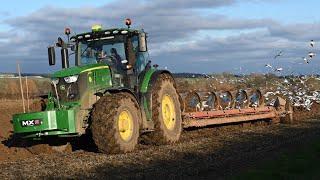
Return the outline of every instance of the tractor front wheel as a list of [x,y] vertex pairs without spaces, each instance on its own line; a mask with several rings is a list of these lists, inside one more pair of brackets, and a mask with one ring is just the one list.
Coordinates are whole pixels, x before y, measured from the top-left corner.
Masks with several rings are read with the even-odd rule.
[[101,97],[94,107],[92,114],[92,121],[91,128],[93,139],[99,150],[99,151],[110,154],[119,153],[123,153],[128,152],[133,150],[137,144],[139,135],[139,108],[138,104],[135,99],[131,94],[127,93],[118,93]]

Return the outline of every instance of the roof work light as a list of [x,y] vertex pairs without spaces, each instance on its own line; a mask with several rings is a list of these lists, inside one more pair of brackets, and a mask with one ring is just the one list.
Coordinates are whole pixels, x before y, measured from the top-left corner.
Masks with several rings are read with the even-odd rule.
[[93,26],[92,27],[92,32],[93,32],[97,31],[102,30],[102,25],[95,25]]

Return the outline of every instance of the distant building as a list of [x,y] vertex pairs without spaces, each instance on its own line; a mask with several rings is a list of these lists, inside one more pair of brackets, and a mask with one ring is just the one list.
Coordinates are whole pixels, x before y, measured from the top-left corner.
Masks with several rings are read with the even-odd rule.
[[[19,76],[15,74],[5,73],[0,73],[0,78],[19,78]],[[43,78],[43,76],[37,75],[29,75],[31,76],[25,75],[20,76],[23,78],[27,77],[30,78]]]
[[44,78],[41,76],[26,76],[29,78]]
[[15,74],[0,74],[0,78],[16,78]]

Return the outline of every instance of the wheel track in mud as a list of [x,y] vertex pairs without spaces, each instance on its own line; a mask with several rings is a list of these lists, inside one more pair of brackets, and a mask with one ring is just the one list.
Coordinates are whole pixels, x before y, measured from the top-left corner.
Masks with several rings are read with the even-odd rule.
[[154,146],[140,145],[134,153],[110,155],[80,151],[69,153],[33,156],[29,158],[16,161],[6,161],[0,162],[0,177],[5,177],[9,179],[41,179],[50,177],[66,179],[67,178],[83,179],[92,178],[150,178],[155,176],[161,178],[200,177],[227,177],[249,166],[266,157],[276,157],[284,149],[315,139],[320,139],[320,120],[310,120],[288,125],[249,125],[244,128],[239,125],[227,127],[208,128],[184,131],[181,140],[177,143],[173,145],[159,146]]

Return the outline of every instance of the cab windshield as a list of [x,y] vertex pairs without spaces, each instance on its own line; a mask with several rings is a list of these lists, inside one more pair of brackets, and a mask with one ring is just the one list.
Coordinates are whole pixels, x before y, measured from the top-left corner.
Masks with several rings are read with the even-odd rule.
[[115,55],[117,57],[118,61],[120,61],[126,58],[125,52],[124,37],[122,36],[108,36],[110,37],[105,37],[98,39],[83,41],[78,42],[78,60],[77,60],[79,65],[84,65],[102,63],[101,59],[108,57],[112,57],[114,59]]

